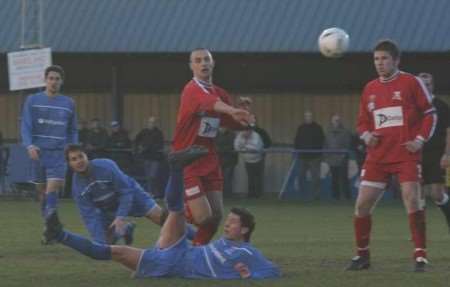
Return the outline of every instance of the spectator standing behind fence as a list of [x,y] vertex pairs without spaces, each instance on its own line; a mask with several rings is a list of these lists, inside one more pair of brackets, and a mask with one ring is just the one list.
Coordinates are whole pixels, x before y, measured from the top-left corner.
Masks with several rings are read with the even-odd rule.
[[234,148],[234,142],[236,137],[236,133],[230,129],[224,128],[220,128],[217,136],[215,140],[216,145],[222,170],[224,180],[223,195],[226,199],[232,197],[233,193],[232,186],[233,186],[234,170],[238,162],[238,154]]
[[[307,110],[304,114],[304,123],[298,127],[294,144],[295,149],[322,149],[324,144],[325,138],[323,130],[321,126],[313,120],[313,113]],[[299,153],[298,155],[300,167],[299,170],[299,186],[306,183],[306,175],[309,169],[311,176],[311,190],[314,195],[315,199],[320,199],[320,177],[321,153],[317,152],[318,153]]]
[[132,156],[131,150],[132,144],[127,131],[122,128],[121,124],[117,121],[113,121],[110,123],[111,129],[111,133],[109,137],[107,147],[110,154],[110,158],[114,160],[121,168],[127,171],[131,168]]
[[135,139],[134,153],[144,162],[144,167],[147,184],[147,191],[154,196],[160,196],[163,192],[163,188],[159,182],[158,177],[164,158],[164,136],[161,130],[157,126],[157,117],[149,117],[147,121],[147,126],[138,133]]
[[[332,180],[332,197],[338,201],[343,194],[347,200],[351,198],[350,186],[348,176],[348,163],[349,157],[348,153],[332,153],[325,155],[326,162],[329,163]],[[352,143],[352,133],[344,127],[340,115],[336,114],[332,116],[330,125],[326,131],[325,138],[325,149],[337,149],[350,150]]]
[[106,149],[108,142],[108,134],[106,130],[102,126],[98,118],[95,118],[90,121],[89,131],[85,145],[86,146],[86,150],[90,159],[107,157]]
[[238,132],[236,138],[234,142],[234,146],[235,150],[242,153],[240,154],[245,164],[246,169],[248,177],[248,198],[257,198],[261,196],[263,192],[264,168],[264,152],[263,154],[264,145],[263,141],[260,135],[252,129],[242,131]]
[[[272,141],[269,135],[263,128],[259,127],[257,121],[256,117],[255,116],[255,121],[252,127],[253,130],[257,133],[258,133],[262,140],[264,145],[264,148],[268,148],[272,145]],[[238,104],[237,102],[238,107],[246,110],[250,112],[251,113],[253,113],[252,108],[252,99],[249,97],[239,97]]]

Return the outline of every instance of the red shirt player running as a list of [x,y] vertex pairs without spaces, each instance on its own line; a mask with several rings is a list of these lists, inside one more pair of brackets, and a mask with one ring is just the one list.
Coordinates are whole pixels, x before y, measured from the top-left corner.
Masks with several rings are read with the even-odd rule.
[[195,49],[190,56],[190,67],[193,73],[193,78],[184,88],[181,97],[172,149],[176,151],[186,148],[192,145],[199,145],[207,147],[209,151],[208,155],[188,166],[184,170],[184,176],[185,198],[190,220],[199,227],[193,242],[196,246],[208,243],[216,232],[222,218],[223,210],[222,194],[223,184],[223,179],[214,143],[214,139],[220,126],[237,129],[242,129],[255,119],[248,111],[232,107],[230,98],[226,91],[212,83],[212,78],[214,63],[211,53],[206,49]]
[[426,252],[425,215],[420,200],[419,180],[420,176],[420,153],[423,145],[432,135],[436,122],[435,110],[431,104],[432,98],[420,80],[410,74],[399,71],[400,51],[395,43],[385,39],[376,45],[373,56],[375,68],[380,77],[370,82],[365,86],[360,103],[357,128],[360,135],[367,147],[367,156],[361,172],[361,183],[355,208],[354,226],[357,249],[357,256],[353,258],[351,263],[347,270],[362,270],[370,267],[370,256],[369,247],[371,224],[371,213],[384,191],[389,176],[397,175],[401,186],[403,202],[408,213],[411,236],[414,246],[414,271],[423,272],[427,263]]

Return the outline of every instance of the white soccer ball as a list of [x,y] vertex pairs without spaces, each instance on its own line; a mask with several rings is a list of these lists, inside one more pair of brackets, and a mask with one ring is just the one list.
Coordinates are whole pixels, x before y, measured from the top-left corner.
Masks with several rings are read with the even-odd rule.
[[324,30],[320,35],[318,39],[318,44],[320,52],[326,57],[333,58],[337,58],[342,56],[347,50],[349,46],[350,39],[348,33],[340,28],[335,27],[329,28]]

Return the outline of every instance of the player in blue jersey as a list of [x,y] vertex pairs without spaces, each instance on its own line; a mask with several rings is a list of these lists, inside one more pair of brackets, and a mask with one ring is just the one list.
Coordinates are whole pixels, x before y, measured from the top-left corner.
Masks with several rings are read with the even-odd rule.
[[183,167],[191,163],[200,157],[207,154],[207,149],[203,147],[192,146],[192,147],[170,154],[169,161],[171,168],[171,173],[165,194],[165,198],[169,214],[161,230],[160,235],[155,247],[150,249],[139,249],[126,246],[99,244],[65,230],[59,221],[57,213],[52,214],[46,221],[46,230],[43,235],[49,240],[57,240],[62,244],[72,248],[87,256],[97,260],[113,260],[135,271],[135,277],[171,277],[227,279],[250,278],[254,279],[275,278],[281,276],[278,267],[268,260],[254,247],[249,243],[255,224],[253,215],[244,208],[233,208],[225,220],[223,237],[204,246],[193,246],[186,240],[186,221],[184,213],[183,186]]
[[64,148],[66,144],[78,142],[77,118],[74,101],[70,98],[59,93],[64,81],[64,70],[59,66],[54,65],[49,67],[45,71],[45,91],[28,96],[23,106],[21,128],[21,133],[23,144],[27,149],[29,156],[32,161],[32,182],[36,184],[36,188],[42,204],[43,214],[44,217],[56,209],[57,201],[57,191],[61,189],[64,183],[65,169],[64,152]]
[[161,226],[167,213],[163,211],[150,195],[143,190],[142,188],[134,179],[123,173],[114,161],[107,159],[100,159],[88,160],[87,155],[82,146],[77,144],[71,144],[66,147],[64,154],[66,161],[71,169],[74,173],[72,179],[72,195],[78,207],[84,223],[90,234],[92,239],[99,243],[114,243],[119,239],[123,237],[127,245],[132,243],[134,224],[127,222],[126,217],[130,216],[137,217],[146,217],[156,224]]

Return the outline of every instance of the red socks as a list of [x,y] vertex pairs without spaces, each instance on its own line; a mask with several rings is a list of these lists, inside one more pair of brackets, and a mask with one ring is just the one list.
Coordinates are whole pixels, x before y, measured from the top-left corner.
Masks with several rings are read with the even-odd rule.
[[357,255],[363,257],[368,257],[370,253],[369,252],[369,247],[371,227],[372,225],[371,215],[362,217],[354,216],[354,225],[355,237],[357,248]]
[[415,247],[414,258],[421,257],[426,258],[426,233],[425,214],[424,210],[419,210],[408,215],[409,219],[409,224],[413,242]]
[[[426,258],[426,233],[425,214],[424,210],[419,210],[408,215],[409,219],[409,224],[411,233],[415,248],[414,254],[414,258],[421,257]],[[357,248],[357,255],[364,257],[370,255],[369,249],[371,226],[372,224],[371,219],[371,215],[362,217],[354,216],[354,223],[355,237]]]
[[192,244],[196,246],[200,245],[204,245],[208,243],[212,238],[216,232],[218,228],[216,224],[212,223],[201,226],[199,226],[196,234],[192,242]]

